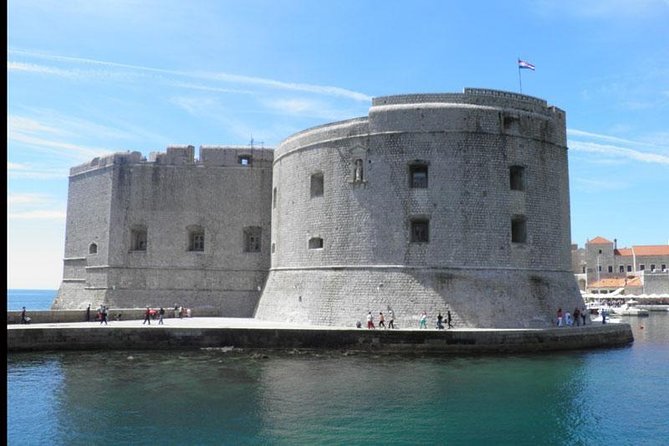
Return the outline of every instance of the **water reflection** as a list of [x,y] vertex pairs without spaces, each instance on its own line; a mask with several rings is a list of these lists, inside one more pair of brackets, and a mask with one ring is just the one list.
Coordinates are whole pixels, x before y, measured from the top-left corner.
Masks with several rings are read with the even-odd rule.
[[666,369],[669,358],[669,316],[653,316],[632,324],[636,342],[625,348],[535,355],[425,358],[384,355],[344,355],[340,352],[322,355],[229,353],[213,351],[185,352],[95,352],[8,355],[8,442],[12,444],[331,444],[378,442],[390,444],[583,444],[653,444],[669,435]]

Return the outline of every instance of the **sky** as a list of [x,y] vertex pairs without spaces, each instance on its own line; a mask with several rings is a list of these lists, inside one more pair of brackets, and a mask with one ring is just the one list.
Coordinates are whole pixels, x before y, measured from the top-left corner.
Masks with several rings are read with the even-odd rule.
[[[8,0],[8,103],[7,168],[8,288],[57,289],[61,283],[69,168],[113,152],[140,151],[144,155],[177,145],[219,145],[243,145],[272,148],[292,134],[314,126],[367,115],[373,97],[399,94],[462,92],[464,88],[490,88],[535,96],[566,111],[570,184],[572,242],[580,245],[597,236],[618,240],[618,246],[669,244],[669,0],[525,0],[503,1],[463,0],[191,0]],[[534,64],[536,70],[518,69],[518,58]]]

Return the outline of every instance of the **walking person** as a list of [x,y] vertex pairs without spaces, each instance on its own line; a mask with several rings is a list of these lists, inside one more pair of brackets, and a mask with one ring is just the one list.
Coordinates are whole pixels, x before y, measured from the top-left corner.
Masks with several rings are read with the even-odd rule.
[[441,330],[442,329],[444,328],[443,323],[443,317],[439,311],[437,318],[437,329]]
[[447,315],[446,317],[448,329],[453,328],[452,322],[452,318],[450,310],[447,310]]
[[107,325],[107,320],[108,314],[107,307],[103,305],[102,307],[101,305],[101,310],[100,319],[101,319],[100,326],[104,322],[105,325]]
[[86,322],[90,322],[90,316],[91,304],[89,303],[86,309]]
[[558,327],[562,326],[563,322],[563,313],[561,308],[559,308],[557,312],[557,325]]
[[427,316],[425,311],[424,310],[420,318],[419,325],[419,329],[423,329],[423,328],[427,329]]
[[581,324],[580,310],[579,310],[577,306],[574,310],[573,315],[574,322],[576,326],[580,326]]
[[177,303],[175,303],[174,310],[174,318],[177,318],[178,316],[179,308]]
[[380,312],[379,321],[379,327],[384,327],[382,328],[386,329],[385,320],[384,316],[382,312]]
[[371,311],[369,311],[367,317],[367,328],[370,329],[374,329],[373,317],[371,313]]
[[159,321],[158,323],[159,325],[163,325],[164,324],[163,320],[165,312],[165,311],[163,307],[160,307],[159,312]]
[[148,322],[148,325],[150,325],[151,311],[149,306],[146,307],[144,322],[143,320],[143,325]]
[[583,307],[580,313],[582,319],[583,325],[584,327],[586,324],[586,320],[587,316],[586,309],[587,308]]
[[395,328],[394,323],[394,311],[391,309],[389,312],[389,322],[388,327],[389,329],[393,329]]
[[21,318],[21,324],[27,324],[29,320],[29,319],[26,315],[26,306],[22,307]]

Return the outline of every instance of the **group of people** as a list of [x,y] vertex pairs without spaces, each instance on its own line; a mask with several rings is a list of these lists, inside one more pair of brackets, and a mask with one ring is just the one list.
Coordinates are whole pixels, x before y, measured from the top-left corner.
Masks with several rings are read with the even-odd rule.
[[[419,319],[419,329],[427,329],[427,312],[423,311]],[[440,311],[437,316],[436,329],[440,330],[445,328],[444,325],[444,315],[443,317]],[[452,321],[452,316],[450,310],[447,310],[447,313],[445,319],[448,329],[453,328]]]
[[165,310],[162,306],[158,311],[151,309],[148,305],[146,308],[144,320],[142,324],[148,323],[149,326],[152,318],[155,319],[156,316],[158,316],[158,322],[159,326],[164,324],[163,320],[165,312]]
[[582,310],[576,307],[573,313],[568,312],[563,312],[562,308],[559,308],[557,312],[557,319],[556,324],[558,327],[563,326],[575,326],[586,325],[587,313],[585,307]]
[[[379,320],[378,324],[379,328],[383,327],[385,329],[392,329],[396,328],[394,322],[395,317],[394,312],[391,308],[388,313],[388,324],[386,327],[385,318],[383,312],[379,312]],[[370,310],[367,315],[367,329],[375,329],[374,318]]]
[[[386,327],[386,317],[383,312],[379,312],[378,323],[378,328],[391,329],[397,328],[395,325],[395,315],[393,310],[389,310],[388,315],[388,324]],[[453,328],[452,321],[452,316],[449,309],[445,317],[443,317],[440,311],[437,317],[436,329],[445,329],[444,322],[445,322],[448,328]],[[368,311],[367,318],[367,329],[375,329],[376,327],[374,317],[371,311]],[[427,313],[423,311],[419,319],[419,329],[427,328]],[[363,325],[359,322],[355,325],[359,328]]]

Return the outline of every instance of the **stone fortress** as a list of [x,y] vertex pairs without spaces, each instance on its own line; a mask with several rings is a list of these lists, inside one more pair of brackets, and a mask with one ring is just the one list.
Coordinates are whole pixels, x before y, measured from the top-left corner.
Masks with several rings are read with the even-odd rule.
[[438,312],[451,311],[457,327],[506,328],[550,327],[558,307],[568,312],[584,304],[571,268],[571,244],[565,112],[535,97],[487,89],[465,89],[463,93],[403,95],[374,98],[368,116],[311,128],[285,139],[276,150],[202,146],[197,160],[192,146],[167,148],[166,153],[152,154],[147,161],[137,152],[117,154],[72,168],[70,176],[63,282],[53,308],[84,308],[89,303],[116,307],[173,306],[175,302],[193,309],[213,309],[221,316],[236,316],[328,326],[353,326],[371,311],[377,321],[379,313],[393,311],[400,328],[416,327],[419,314],[425,310],[433,321]]

